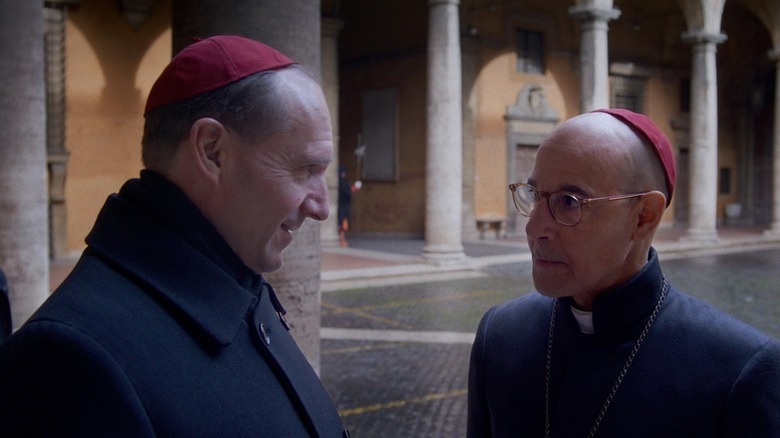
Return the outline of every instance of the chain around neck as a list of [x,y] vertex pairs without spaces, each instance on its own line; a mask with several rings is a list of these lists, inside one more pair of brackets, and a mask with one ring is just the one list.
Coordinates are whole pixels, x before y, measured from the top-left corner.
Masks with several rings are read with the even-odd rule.
[[[588,436],[590,438],[594,436],[604,417],[606,412],[626,375],[660,310],[662,304],[667,294],[669,286],[667,278],[663,275],[661,294],[645,326],[636,341],[621,371],[618,375],[607,398],[604,403],[600,411]],[[551,437],[550,424],[550,393],[552,350],[553,344],[556,316],[558,304],[558,299],[554,299],[552,307],[548,337],[548,342],[546,355],[545,374],[545,438]]]

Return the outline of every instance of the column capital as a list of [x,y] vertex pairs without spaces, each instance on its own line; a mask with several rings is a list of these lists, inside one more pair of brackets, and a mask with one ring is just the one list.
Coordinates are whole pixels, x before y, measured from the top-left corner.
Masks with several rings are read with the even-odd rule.
[[767,56],[770,60],[778,62],[780,62],[780,48],[776,49],[772,49],[767,52]]
[[711,44],[719,44],[727,40],[727,36],[722,33],[714,33],[701,30],[695,31],[689,31],[682,34],[681,37],[682,41],[687,43],[694,44],[710,43]]
[[619,18],[621,11],[615,8],[604,8],[596,6],[588,5],[586,6],[573,6],[568,9],[568,13],[572,18],[584,21],[601,21],[605,22]]

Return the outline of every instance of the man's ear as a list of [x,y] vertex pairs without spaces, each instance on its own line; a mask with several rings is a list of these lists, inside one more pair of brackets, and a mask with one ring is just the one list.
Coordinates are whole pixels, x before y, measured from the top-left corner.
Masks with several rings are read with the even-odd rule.
[[651,237],[661,220],[666,206],[666,198],[664,194],[659,191],[651,191],[640,198],[638,206],[638,210],[637,223],[634,232],[634,237],[636,240]]
[[201,118],[194,122],[190,129],[188,144],[197,172],[202,174],[210,181],[214,183],[218,182],[222,166],[223,151],[226,134],[226,129],[221,123],[214,119],[208,118]]

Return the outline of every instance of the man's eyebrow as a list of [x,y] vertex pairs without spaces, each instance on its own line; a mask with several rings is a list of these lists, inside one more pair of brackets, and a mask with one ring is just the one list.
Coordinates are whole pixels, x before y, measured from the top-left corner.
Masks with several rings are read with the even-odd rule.
[[291,159],[296,161],[305,165],[328,165],[333,162],[333,156],[330,154],[311,154],[304,152],[294,153],[290,155]]
[[333,162],[332,158],[325,158],[319,157],[321,158],[311,158],[308,160],[308,164],[311,165],[323,165],[327,166]]
[[[579,186],[572,184],[565,184],[556,188],[550,192],[552,193],[559,192],[565,192],[583,196],[586,197],[590,196],[590,194]],[[527,184],[538,188],[534,179],[528,177]]]
[[566,184],[562,186],[561,186],[559,190],[560,191],[564,191],[570,193],[586,196],[590,196],[590,194],[579,186],[571,184]]

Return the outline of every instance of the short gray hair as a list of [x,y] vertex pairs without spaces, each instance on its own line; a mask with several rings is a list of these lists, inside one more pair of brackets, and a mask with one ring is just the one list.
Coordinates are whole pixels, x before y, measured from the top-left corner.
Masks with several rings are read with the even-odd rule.
[[213,118],[245,139],[254,139],[288,129],[287,111],[283,93],[278,92],[281,79],[287,71],[296,71],[314,79],[308,72],[295,64],[278,70],[259,72],[220,88],[177,102],[172,103],[149,111],[146,116],[142,141],[142,162],[145,167],[153,170],[162,171],[168,168],[181,142],[186,139],[193,124],[201,118]]

